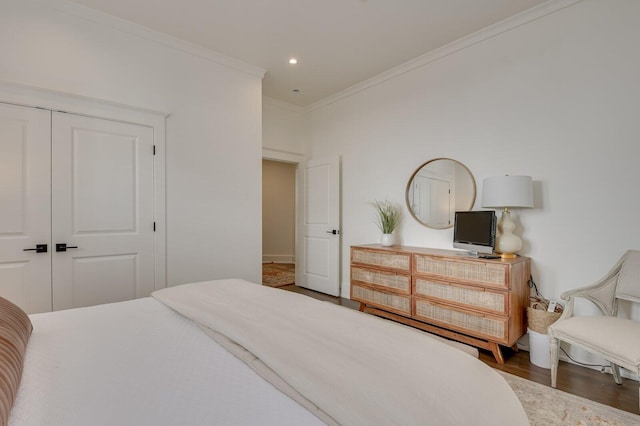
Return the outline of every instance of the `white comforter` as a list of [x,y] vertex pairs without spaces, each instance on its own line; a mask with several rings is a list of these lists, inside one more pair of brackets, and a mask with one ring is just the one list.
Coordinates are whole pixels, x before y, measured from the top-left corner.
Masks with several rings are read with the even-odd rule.
[[252,367],[269,377],[263,366],[267,367],[305,399],[312,402],[331,420],[344,425],[529,425],[525,412],[513,391],[501,376],[474,357],[410,328],[355,311],[315,300],[296,294],[257,285],[241,280],[221,280],[180,286],[157,291],[153,296],[206,328],[212,328],[214,337],[221,334],[254,355]]
[[21,386],[9,422],[13,426],[92,426],[155,425],[321,425],[320,420],[293,400],[277,390],[244,364],[207,336],[191,321],[150,297],[127,302],[43,314],[31,315],[34,329],[28,346]]

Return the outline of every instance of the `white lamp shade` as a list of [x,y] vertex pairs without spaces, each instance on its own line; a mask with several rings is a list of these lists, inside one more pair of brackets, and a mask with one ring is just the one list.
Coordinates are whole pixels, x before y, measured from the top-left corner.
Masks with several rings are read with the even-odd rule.
[[533,199],[532,178],[529,176],[507,176],[500,176],[485,178],[483,182],[482,199],[482,207],[489,208],[516,207],[525,208],[529,208],[533,207]]

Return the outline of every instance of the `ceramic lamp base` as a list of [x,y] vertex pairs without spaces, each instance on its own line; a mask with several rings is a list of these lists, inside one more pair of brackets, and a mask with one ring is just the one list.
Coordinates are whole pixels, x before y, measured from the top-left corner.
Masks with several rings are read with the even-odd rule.
[[501,254],[501,258],[515,258],[517,254],[514,254],[522,248],[522,242],[520,238],[513,233],[516,226],[511,217],[510,212],[505,208],[498,224],[498,228],[501,234],[496,238],[495,251]]

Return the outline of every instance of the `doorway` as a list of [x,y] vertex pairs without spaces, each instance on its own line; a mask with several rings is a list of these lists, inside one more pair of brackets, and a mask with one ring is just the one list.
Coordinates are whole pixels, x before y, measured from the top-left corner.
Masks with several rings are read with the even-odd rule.
[[296,186],[297,164],[274,160],[262,159],[262,266],[262,284],[274,287],[281,287],[295,284],[296,248]]

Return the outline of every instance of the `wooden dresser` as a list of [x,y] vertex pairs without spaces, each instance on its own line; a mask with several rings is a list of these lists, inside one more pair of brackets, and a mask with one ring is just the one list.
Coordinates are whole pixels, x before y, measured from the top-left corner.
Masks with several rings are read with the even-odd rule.
[[390,319],[478,347],[491,350],[499,364],[505,363],[499,345],[514,347],[518,339],[526,333],[526,308],[529,297],[528,281],[530,274],[530,260],[524,256],[513,259],[484,259],[471,257],[462,252],[402,246],[384,247],[380,245],[351,246],[351,299],[360,302],[360,310]]

